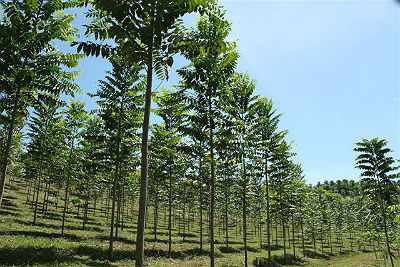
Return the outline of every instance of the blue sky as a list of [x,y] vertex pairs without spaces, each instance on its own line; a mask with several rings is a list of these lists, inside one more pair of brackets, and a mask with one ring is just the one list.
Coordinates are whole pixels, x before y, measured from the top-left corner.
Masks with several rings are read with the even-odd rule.
[[[368,138],[379,137],[388,139],[395,157],[399,159],[400,145],[399,57],[400,33],[399,7],[394,0],[358,1],[343,0],[335,1],[310,1],[226,0],[220,2],[225,8],[232,25],[231,39],[237,41],[240,57],[238,71],[249,73],[251,77],[257,80],[257,93],[272,98],[283,117],[281,123],[281,128],[289,130],[289,139],[295,141],[295,151],[299,154],[296,158],[304,167],[307,181],[313,183],[324,180],[349,179],[358,179],[359,171],[354,168],[356,154],[353,151],[354,143],[362,137]],[[78,80],[84,92],[92,92],[96,90],[98,80],[104,78],[104,72],[111,66],[103,59],[86,58],[80,68],[84,72]],[[88,107],[93,108],[96,104],[88,97],[79,97],[88,102]],[[171,81],[162,83],[167,86],[178,81],[177,75],[172,75]],[[185,64],[179,58],[174,67],[175,70]],[[77,21],[78,25],[86,22],[80,14]],[[192,24],[193,18],[188,16],[187,21]],[[155,81],[155,87],[160,82]]]

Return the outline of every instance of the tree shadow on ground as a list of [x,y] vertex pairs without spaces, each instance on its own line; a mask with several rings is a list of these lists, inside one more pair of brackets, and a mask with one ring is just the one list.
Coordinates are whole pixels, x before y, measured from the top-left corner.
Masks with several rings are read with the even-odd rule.
[[[340,255],[348,255],[352,253],[353,253],[355,252],[350,250],[344,249],[341,251],[337,253]],[[373,252],[371,251],[364,251],[367,252]],[[364,252],[363,250],[362,252]]]
[[[62,263],[69,265],[78,264],[76,265],[101,266],[110,266],[108,262],[108,252],[107,247],[101,247],[80,245],[76,247],[57,247],[55,246],[47,247],[27,246],[15,248],[8,247],[0,248],[0,266],[20,266],[42,264],[52,266],[56,266]],[[209,250],[200,250],[198,247],[179,251],[172,251],[169,258],[178,259],[192,258],[195,256],[205,256],[209,254]],[[135,250],[131,248],[123,249],[114,248],[112,261],[134,260]],[[145,249],[145,256],[147,257],[168,258],[168,250],[156,249]],[[20,235],[27,235],[49,237],[61,237],[57,234],[52,234],[16,231],[11,234]],[[215,257],[221,257],[221,253],[216,253]],[[75,236],[70,238],[76,238]]]
[[[197,256],[206,256],[210,255],[210,251],[208,250],[202,249],[204,250],[200,250],[200,248],[196,247],[197,248],[193,248],[185,250],[184,251],[185,254],[190,257]],[[215,253],[216,258],[222,256],[218,253]]]
[[185,252],[186,251],[171,251],[171,255],[170,256],[167,250],[166,250],[151,248],[153,249],[145,249],[144,253],[146,257],[166,258],[179,259],[183,259],[186,257]]
[[79,255],[72,250],[61,248],[52,247],[48,248],[42,248],[30,246],[25,247],[13,248],[0,248],[0,266],[20,266],[40,264],[44,264],[52,266],[58,266],[61,262],[65,262],[69,265],[82,264],[89,266],[100,266],[104,267],[107,266],[111,266],[107,261],[103,262],[93,261],[90,259],[84,259],[76,258],[75,255]]
[[299,265],[301,266],[304,262],[304,260],[298,257],[295,257],[292,255],[287,254],[286,256],[281,255],[279,256],[276,255],[272,257],[273,261],[281,265]]
[[64,234],[63,236],[59,233],[50,233],[34,231],[0,231],[0,235],[4,235],[21,236],[41,237],[48,238],[63,238],[75,241],[81,241],[83,240],[79,237],[75,235],[71,234]]
[[[157,231],[157,236],[168,236],[168,232],[161,231]],[[146,234],[151,235],[155,236],[154,235],[154,231],[149,231],[147,232],[146,230]]]
[[[92,260],[98,261],[99,260],[104,261],[108,260],[108,249],[106,248],[81,245],[81,246],[76,247],[74,250],[74,255],[85,256],[89,257]],[[113,256],[112,260],[115,261],[130,259],[133,259],[135,254],[135,250],[123,250],[114,248],[113,251]]]
[[[136,243],[133,236],[132,235],[132,239],[127,239],[129,238],[119,236],[118,238],[114,238],[115,243],[116,242],[119,242],[130,245],[135,245]],[[94,237],[92,237],[92,239],[104,241],[109,241],[110,237],[109,235],[98,235]],[[146,242],[148,241],[146,240],[145,240]]]
[[253,262],[254,266],[259,267],[281,267],[281,264],[280,264],[272,259],[262,258],[255,258]]
[[226,246],[220,246],[219,249],[222,253],[239,253],[240,251],[240,250],[236,248],[230,247],[227,248]]
[[43,219],[50,220],[55,220],[60,221],[58,220],[62,219],[62,215],[59,214],[54,212],[48,211],[47,212],[47,213],[43,215]]
[[19,216],[21,215],[17,213],[19,212],[17,212],[6,210],[0,210],[0,215],[10,215],[15,216]]
[[58,229],[61,231],[61,227],[59,225],[49,224],[41,222],[36,222],[34,225],[32,221],[18,220],[14,220],[15,223],[27,226],[37,226],[45,228]]
[[[260,248],[254,247],[252,247],[248,246],[247,249],[247,251],[252,252],[260,252]],[[244,250],[244,247],[240,248],[243,250]]]
[[[89,224],[88,223],[85,227],[85,231],[100,232],[102,232],[106,229],[96,226],[92,226]],[[72,225],[68,225],[68,223],[66,223],[65,228],[71,230],[82,230],[82,225],[78,226]]]
[[8,185],[5,186],[5,188],[7,191],[10,190],[14,191],[18,190],[18,187],[17,186],[8,184]]
[[197,235],[190,233],[181,233],[179,234],[178,235],[178,236],[183,237],[197,237]]
[[[12,199],[12,197],[7,197],[9,198],[4,198],[2,202],[2,207],[7,207],[8,210],[8,207],[16,207],[14,208],[19,207],[9,199]],[[15,199],[14,197],[13,199]]]
[[0,258],[0,265],[6,265],[15,266],[39,264],[62,262],[68,260],[68,255],[64,252],[56,248],[41,248],[30,246],[26,247],[10,248],[0,248],[0,255],[2,255]]
[[[234,241],[229,240],[228,243],[229,244],[242,244],[242,242]],[[224,244],[227,242],[225,241],[215,240],[215,244]]]
[[[210,252],[209,251],[204,249],[200,251],[200,248],[189,248],[191,249],[187,249],[179,251],[171,251],[171,255],[169,258],[175,259],[179,259],[192,258],[196,256],[208,256]],[[167,250],[157,249],[145,249],[145,256],[149,257],[168,258],[168,252]],[[220,257],[222,255],[218,253],[215,254],[216,257]]]
[[[271,251],[279,250],[283,248],[283,246],[274,244],[275,245],[271,245],[270,248]],[[266,250],[268,249],[268,245],[264,244],[262,245],[262,249]]]
[[329,259],[330,257],[330,256],[326,254],[324,254],[317,252],[309,250],[305,250],[305,256],[310,257],[308,258],[312,258]]
[[[151,238],[147,238],[146,237],[145,242],[154,243],[159,243],[168,244],[169,242],[170,241],[162,239],[156,238],[158,239]],[[173,241],[172,242],[173,244]]]
[[180,242],[184,243],[199,244],[199,240],[187,239],[183,240]]

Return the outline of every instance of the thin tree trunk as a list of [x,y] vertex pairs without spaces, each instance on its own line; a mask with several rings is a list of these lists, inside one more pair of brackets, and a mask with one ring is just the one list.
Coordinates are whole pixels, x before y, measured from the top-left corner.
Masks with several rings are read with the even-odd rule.
[[214,236],[214,222],[215,200],[215,173],[214,150],[214,143],[213,136],[214,124],[212,112],[212,104],[211,100],[212,92],[210,92],[209,103],[209,119],[210,127],[209,131],[210,135],[209,137],[210,145],[211,167],[211,187],[210,214],[210,220],[209,224],[210,238],[210,267],[215,267],[215,259]]
[[89,176],[87,176],[86,179],[86,194],[85,201],[84,218],[82,227],[84,231],[85,230],[86,222],[87,224],[88,214],[89,198]]
[[282,216],[282,229],[283,237],[282,235],[283,240],[284,252],[284,257],[286,261],[286,236],[285,220],[283,216],[283,213]]
[[115,209],[116,196],[116,192],[118,185],[118,180],[119,160],[120,162],[119,155],[119,141],[118,139],[117,146],[117,157],[115,163],[115,174],[113,183],[112,194],[111,221],[110,230],[109,243],[108,256],[111,261],[113,254],[113,247],[114,235],[113,231],[114,229]]
[[387,223],[386,212],[384,210],[383,204],[381,199],[380,203],[380,207],[383,220],[384,228],[385,237],[386,245],[388,252],[391,263],[391,266],[394,267],[393,257],[391,251],[390,247],[390,243],[388,234]]
[[269,190],[268,171],[268,155],[266,151],[265,156],[265,173],[266,193],[266,204],[267,230],[267,253],[268,251],[267,258],[270,259],[271,259],[271,246],[270,219],[270,211],[269,194]]
[[0,191],[0,208],[1,206],[2,201],[4,194],[5,186],[7,171],[8,161],[9,159],[12,142],[12,138],[14,129],[16,123],[16,119],[18,108],[20,97],[20,88],[18,85],[18,88],[15,94],[14,103],[11,119],[7,135],[6,145],[5,147],[1,169]]
[[[139,210],[137,227],[136,250],[136,258],[135,267],[142,267],[144,259],[144,242],[145,220],[146,216],[147,196],[148,174],[148,141],[149,127],[150,113],[151,101],[152,87],[153,65],[153,40],[154,36],[152,31],[148,49],[147,76],[146,88],[144,117],[142,134],[141,155],[141,171],[139,205]],[[154,7],[151,13],[154,14]],[[149,17],[154,18],[153,14]],[[152,25],[152,22],[149,23]]]
[[50,185],[50,179],[47,179],[47,181],[45,181],[45,185],[42,205],[41,210],[42,215],[46,214],[45,213],[45,209],[47,205],[46,204],[46,199],[47,201]]
[[56,205],[56,209],[58,209],[58,203],[60,191],[60,187],[62,186],[58,185],[57,186],[56,200],[56,204],[54,205]]
[[168,228],[168,257],[171,257],[172,243],[172,169],[170,165],[169,168],[169,205],[169,209]]
[[294,260],[296,258],[295,243],[295,229],[294,220],[294,216],[292,213],[292,237],[293,241],[292,239],[293,251],[293,256]]
[[333,252],[333,247],[332,240],[331,225],[329,225],[329,236],[330,250],[332,254]]
[[246,167],[245,158],[243,155],[243,189],[242,193],[243,203],[243,236],[245,259],[245,265],[243,266],[247,267],[248,265],[248,260],[247,241],[247,199],[246,195],[247,185],[247,180]]
[[225,185],[225,230],[226,248],[228,253],[229,242],[229,238],[228,215],[228,192],[227,185]]
[[282,183],[280,183],[280,188],[279,199],[281,208],[282,216],[282,235],[284,250],[284,257],[286,261],[286,231],[285,224],[284,211],[282,203]]
[[29,180],[27,192],[26,204],[28,204],[30,202],[31,192],[32,183],[32,179],[30,178]]
[[112,260],[113,254],[113,246],[114,236],[113,229],[114,231],[115,209],[115,202],[117,197],[116,195],[119,187],[120,167],[120,156],[121,134],[121,126],[123,111],[123,100],[121,103],[119,115],[118,128],[116,150],[115,170],[115,174],[113,183],[112,194],[112,203],[110,231],[109,241],[109,245],[108,254],[109,260]]
[[[124,228],[124,223],[125,213],[126,205],[125,194],[124,179],[121,178],[122,182],[121,191],[122,189],[121,196],[122,200],[121,213],[121,230],[125,229]],[[121,175],[122,173],[122,168],[120,171]]]
[[158,214],[158,189],[159,191],[158,187],[158,183],[156,181],[156,193],[154,205],[154,240],[157,241],[157,230]]
[[278,244],[278,226],[277,217],[275,220],[275,245],[277,248]]
[[61,235],[64,235],[65,221],[66,213],[68,206],[69,190],[70,174],[72,162],[72,156],[74,148],[74,142],[72,141],[70,152],[67,169],[67,177],[65,193],[64,206],[63,211],[62,228]]
[[185,198],[185,200],[183,204],[183,214],[182,218],[183,224],[183,234],[182,232],[183,238],[183,242],[185,241],[186,229],[185,221],[186,209],[186,189],[184,192]]
[[[203,190],[202,167],[202,156],[200,153],[199,162],[199,171],[200,189],[200,253],[204,252],[203,251]],[[200,141],[200,150],[202,145],[202,144]]]
[[304,236],[303,221],[303,217],[301,217],[301,222],[300,220],[301,226],[301,233],[302,245],[303,255],[305,258],[305,247]]
[[35,207],[34,212],[34,217],[33,222],[35,225],[37,216],[38,203],[40,188],[41,184],[41,180],[43,172],[42,156],[40,156],[39,171],[38,183],[36,193]]
[[[117,195],[118,193],[117,200],[117,218],[115,226],[115,239],[118,239],[120,226],[121,210],[121,196],[122,198],[121,189],[121,182],[120,182],[122,178],[121,175],[121,168],[120,166],[119,173],[119,177],[118,182],[119,180],[117,187]],[[120,165],[121,167],[121,164]]]

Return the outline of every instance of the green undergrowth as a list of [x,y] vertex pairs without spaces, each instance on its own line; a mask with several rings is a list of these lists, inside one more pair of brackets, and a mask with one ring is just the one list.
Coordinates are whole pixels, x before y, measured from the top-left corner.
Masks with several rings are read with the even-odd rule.
[[[67,216],[65,234],[61,236],[62,209],[51,206],[45,216],[39,215],[37,222],[33,224],[33,210],[30,204],[26,202],[25,185],[21,180],[16,180],[7,186],[5,199],[0,210],[0,266],[134,266],[136,227],[135,222],[136,216],[125,218],[124,229],[119,231],[119,236],[114,245],[114,255],[112,261],[108,260],[107,255],[109,232],[108,222],[104,215],[97,211],[95,216],[92,209],[89,215],[89,219],[86,230],[82,231],[82,218],[77,215],[77,209],[72,206]],[[160,214],[160,225],[157,231],[157,240],[154,240],[152,213],[150,208],[146,232],[146,244],[145,248],[146,266],[157,267],[209,266],[209,246],[205,243],[201,252],[199,248],[199,230],[198,221],[191,223],[188,235],[187,229],[185,235],[179,234],[176,221],[173,233],[172,246],[172,255],[168,259],[168,235],[167,226],[164,214]],[[373,251],[345,251],[339,254],[337,247],[333,254],[326,252],[322,253],[320,247],[314,252],[311,244],[307,244],[307,256],[303,257],[301,247],[296,247],[297,259],[292,258],[292,248],[288,248],[288,256],[283,258],[283,248],[279,246],[274,246],[272,251],[273,259],[279,266],[333,266],[338,267],[356,266],[360,267],[385,266],[380,253],[377,260]],[[238,267],[244,265],[244,251],[240,234],[236,237],[236,229],[231,229],[229,245],[228,250],[225,245],[224,233],[216,228],[216,265],[226,267]],[[260,241],[253,235],[249,235],[249,266],[254,266],[256,258],[266,257],[265,243],[260,249]],[[207,233],[205,225],[203,232]],[[208,240],[206,235],[203,240]]]

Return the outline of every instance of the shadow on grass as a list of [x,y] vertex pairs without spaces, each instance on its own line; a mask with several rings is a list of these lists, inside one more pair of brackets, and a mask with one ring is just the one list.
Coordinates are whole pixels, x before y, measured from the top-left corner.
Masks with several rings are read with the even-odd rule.
[[[100,247],[81,245],[74,247],[47,247],[27,246],[15,248],[6,247],[4,248],[0,248],[0,266],[22,266],[40,264],[52,266],[56,266],[62,263],[70,265],[78,264],[76,265],[101,266],[109,266],[108,261],[108,251],[106,247]],[[205,256],[209,254],[208,250],[200,251],[199,247],[190,249],[171,252],[170,258],[177,259],[191,258],[195,256]],[[131,248],[123,249],[117,249],[115,248],[113,252],[113,257],[112,261],[134,260],[135,250]],[[168,251],[160,249],[145,249],[145,257],[169,258]],[[5,234],[39,236],[48,237],[60,237],[60,234],[52,234],[18,231],[8,232]],[[221,253],[216,253],[216,257],[220,257]],[[74,236],[70,236],[70,238],[77,238]]]
[[[53,247],[43,248],[28,246],[27,247],[11,248],[0,248],[0,266],[20,266],[42,264],[53,266],[57,266],[61,263],[67,263],[70,265],[79,264],[84,264],[88,266],[111,266],[105,258],[107,254],[105,250],[96,248],[92,249],[87,247],[81,246],[74,249],[60,248]],[[115,255],[119,258],[128,258],[128,252],[120,254],[120,251],[116,251]],[[76,256],[87,256],[85,257],[77,258]],[[129,257],[132,257],[132,253],[129,253]]]
[[178,236],[185,237],[197,237],[197,235],[189,233],[185,233],[184,235],[184,233],[180,233],[179,235],[178,233]]
[[183,240],[180,242],[184,243],[199,244],[199,240],[187,239]]
[[[348,255],[353,253],[355,252],[350,250],[344,249],[341,251],[337,253],[340,255]],[[364,252],[363,250],[362,252]],[[368,252],[367,250],[366,252]]]
[[[207,256],[211,253],[210,252],[209,250],[202,249],[204,250],[200,250],[200,248],[193,248],[182,251],[186,254],[186,255],[191,257],[196,256]],[[217,253],[215,253],[215,256],[217,257],[221,256]]]
[[20,216],[18,213],[18,212],[11,211],[5,210],[0,210],[0,215],[9,215],[16,216]]
[[[106,229],[96,226],[92,226],[89,224],[88,223],[85,227],[85,231],[100,232],[104,231]],[[73,225],[68,225],[68,223],[66,223],[65,228],[71,230],[82,230],[82,225],[77,226]]]
[[153,239],[147,238],[146,237],[145,242],[154,243],[160,243],[167,244],[170,242],[167,240],[162,239],[156,238],[158,239],[151,238]]
[[304,260],[298,257],[293,257],[293,255],[286,255],[286,257],[282,255],[278,256],[276,255],[272,257],[273,261],[281,265],[297,265],[302,266],[304,262]]
[[37,226],[45,228],[49,228],[62,231],[61,230],[61,227],[59,225],[49,224],[41,222],[36,222],[34,225],[33,223],[30,219],[29,221],[23,220],[15,220],[14,222],[18,224],[24,225],[27,226]]
[[14,196],[8,195],[7,195],[3,197],[3,201],[11,199],[17,199],[19,198]]
[[329,259],[330,257],[330,256],[326,254],[324,254],[317,252],[309,250],[305,250],[305,256],[310,257],[308,258],[312,258]]
[[[283,246],[279,245],[274,245],[276,244],[270,246],[270,250],[273,251],[283,249]],[[262,249],[266,250],[268,249],[268,245],[264,244],[262,245]]]
[[19,190],[17,189],[19,188],[14,185],[7,184],[9,185],[5,185],[5,188],[7,191],[10,190],[14,191]]
[[223,253],[239,253],[240,251],[239,249],[231,247],[230,247],[223,246],[219,247],[219,250]]
[[51,220],[55,220],[60,221],[58,220],[62,219],[62,215],[61,215],[58,213],[53,212],[49,211],[47,211],[47,212],[43,217],[43,219]]
[[[157,231],[157,236],[168,236],[168,232],[161,231]],[[146,234],[150,235],[154,235],[154,231],[146,231]],[[125,227],[128,228],[133,228],[131,227]]]
[[[59,230],[60,230],[61,233],[61,225],[57,225],[50,223],[40,222],[40,221],[35,223],[34,225],[32,221],[18,220],[19,219],[13,221],[15,222],[15,223],[27,226],[37,226],[50,229]],[[85,228],[85,231],[101,232],[105,229],[99,227],[93,226],[92,227],[89,223]],[[82,230],[82,226],[80,224],[79,226],[73,225],[69,225],[69,223],[67,220],[65,227],[66,230]],[[45,217],[40,219],[44,219],[45,221]],[[1,210],[0,213],[1,215]]]
[[29,246],[30,247],[6,248],[0,248],[0,265],[13,266],[40,264],[63,262],[68,260],[69,256],[67,252],[56,248],[41,248]]
[[75,241],[80,241],[83,240],[79,237],[75,235],[71,234],[64,234],[63,236],[59,233],[51,233],[32,231],[0,231],[0,235],[4,235],[21,236],[41,237],[48,238],[63,238]]
[[[242,244],[242,242],[234,241],[229,240],[228,243],[229,244]],[[224,244],[226,243],[224,239],[224,241],[219,240],[215,240],[215,244]]]
[[281,267],[281,264],[278,263],[272,259],[260,258],[256,258],[253,262],[254,266],[259,267]]
[[[81,245],[81,246],[76,247],[73,251],[74,255],[85,256],[89,257],[91,260],[98,261],[107,261],[108,259],[108,248],[94,247]],[[127,250],[115,249],[114,247],[113,252],[113,261],[125,260],[134,258],[135,252],[134,250]]]
[[[205,256],[209,255],[209,251],[207,250],[201,250],[198,248],[190,248],[192,249],[188,249],[179,251],[171,251],[171,254],[169,258],[174,259],[180,259],[191,258],[195,256]],[[146,249],[145,252],[145,256],[147,257],[168,258],[168,252],[167,250],[157,249]],[[214,256],[218,257],[220,256],[218,253]]]
[[[260,248],[258,247],[252,247],[248,246],[247,249],[247,251],[252,252],[260,252]],[[244,251],[244,247],[240,247],[240,250]]]
[[8,207],[17,207],[17,205],[9,200],[13,198],[10,196],[11,197],[5,198],[3,199],[2,203],[2,207],[6,207],[8,210]]
[[[168,258],[169,254],[168,251],[159,249],[146,249],[144,253],[146,257],[166,258]],[[185,251],[171,251],[171,253],[170,258],[175,259],[184,259],[186,256],[184,252]]]

